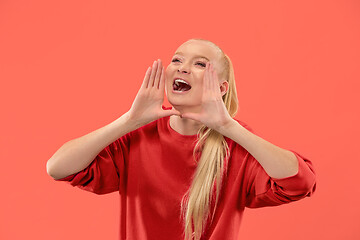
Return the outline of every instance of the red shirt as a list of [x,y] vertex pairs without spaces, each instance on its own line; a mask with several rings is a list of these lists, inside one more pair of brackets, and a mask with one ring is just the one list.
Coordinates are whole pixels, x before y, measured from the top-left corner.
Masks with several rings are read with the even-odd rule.
[[[183,196],[189,187],[196,168],[196,164],[192,155],[197,135],[181,135],[170,127],[169,121],[170,117],[164,117],[126,134],[109,145],[100,152],[87,168],[79,172],[58,180],[67,182],[84,190],[99,194],[105,194],[113,192],[119,192],[120,198],[120,234],[119,239],[142,240],[170,240],[183,240],[183,226],[180,221],[180,203]],[[213,223],[207,228],[202,240],[216,240],[239,239],[238,233],[245,207],[254,208],[269,206],[274,206],[298,200],[312,195],[316,188],[315,175],[312,163],[307,159],[295,151],[291,150],[297,157],[299,162],[299,170],[296,175],[281,179],[275,179],[270,177],[254,157],[240,145],[225,136],[230,150],[230,156],[228,160],[228,170],[220,196]],[[244,123],[235,119],[244,127],[253,133],[251,128]]]

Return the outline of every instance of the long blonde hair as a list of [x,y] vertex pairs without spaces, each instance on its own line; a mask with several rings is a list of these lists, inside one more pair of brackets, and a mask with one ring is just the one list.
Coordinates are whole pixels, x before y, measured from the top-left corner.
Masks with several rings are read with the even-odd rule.
[[[214,191],[216,188],[216,196],[215,205],[211,220],[212,223],[223,180],[227,165],[226,162],[229,156],[229,150],[228,145],[223,136],[216,131],[203,125],[199,130],[197,134],[198,138],[193,153],[193,157],[198,164],[190,187],[183,197],[181,203],[181,215],[184,220],[184,236],[186,240],[190,239],[199,240],[204,232],[207,225],[210,214]],[[228,83],[228,90],[222,97],[225,105],[231,117],[235,117],[238,109],[238,103],[235,80],[234,72],[231,60],[222,50],[222,49],[212,42],[208,40],[195,38],[189,40],[199,40],[208,42],[215,46],[222,53],[221,61],[223,65],[223,72],[221,74]],[[200,152],[201,154],[200,160],[196,161]]]

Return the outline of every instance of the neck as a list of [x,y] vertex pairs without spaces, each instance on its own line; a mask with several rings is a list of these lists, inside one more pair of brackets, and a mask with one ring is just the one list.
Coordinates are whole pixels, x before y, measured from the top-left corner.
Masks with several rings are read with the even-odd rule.
[[170,115],[170,125],[172,129],[179,133],[183,135],[196,135],[198,131],[203,125],[203,124],[195,120],[190,119],[182,118],[181,117],[176,115],[172,115],[171,117]]

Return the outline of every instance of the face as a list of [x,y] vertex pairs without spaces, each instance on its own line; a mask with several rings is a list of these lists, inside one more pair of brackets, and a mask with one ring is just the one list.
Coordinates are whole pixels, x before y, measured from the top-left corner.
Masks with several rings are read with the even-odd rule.
[[[176,51],[172,58],[172,59],[165,71],[165,76],[166,80],[165,85],[165,89],[168,101],[174,108],[181,112],[200,112],[201,106],[201,100],[203,88],[203,80],[206,67],[206,63],[210,61],[214,66],[214,68],[218,74],[219,80],[221,80],[219,74],[221,70],[220,62],[221,52],[214,46],[210,43],[198,40],[191,40],[181,45]],[[174,91],[174,85],[175,79],[181,79],[191,86],[190,90],[184,91]],[[176,85],[183,86],[181,82]]]

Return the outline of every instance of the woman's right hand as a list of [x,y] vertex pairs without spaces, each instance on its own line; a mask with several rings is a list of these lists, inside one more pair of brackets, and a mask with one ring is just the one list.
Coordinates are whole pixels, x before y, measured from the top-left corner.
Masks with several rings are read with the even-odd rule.
[[129,119],[136,122],[138,126],[142,126],[147,124],[160,118],[172,115],[179,115],[180,117],[180,112],[174,109],[168,110],[164,110],[162,107],[164,97],[165,79],[165,75],[164,68],[160,59],[154,61],[153,66],[148,68],[145,75],[143,82],[128,113]]

